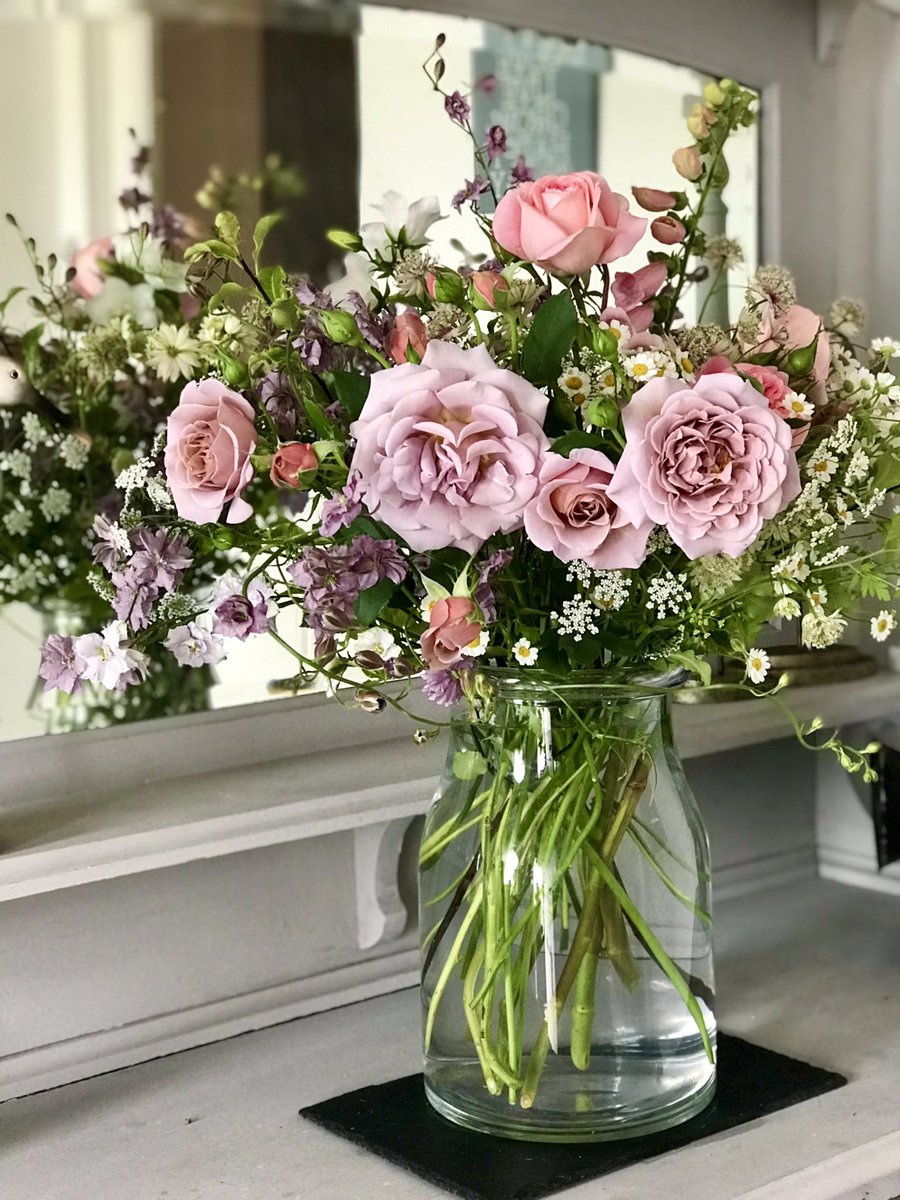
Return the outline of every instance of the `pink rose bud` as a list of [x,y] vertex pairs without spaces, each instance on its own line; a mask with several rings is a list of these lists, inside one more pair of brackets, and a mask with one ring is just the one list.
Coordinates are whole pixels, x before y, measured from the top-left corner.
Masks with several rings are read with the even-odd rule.
[[499,272],[491,271],[474,271],[470,278],[476,294],[475,302],[478,307],[486,306],[488,310],[494,310],[498,307],[496,293],[509,291],[507,280]]
[[114,256],[113,243],[109,237],[103,237],[74,252],[72,256],[70,266],[76,271],[70,282],[70,287],[80,298],[88,300],[100,293],[105,281],[105,277],[99,266],[99,260],[112,260]]
[[672,157],[673,164],[680,175],[691,182],[697,180],[702,172],[702,165],[699,154],[695,146],[688,146],[676,150]]
[[672,245],[682,242],[686,235],[686,229],[683,223],[676,218],[669,216],[661,216],[653,220],[650,227],[651,234],[656,240],[665,245]]
[[445,669],[459,662],[464,648],[479,640],[482,628],[479,622],[471,620],[475,607],[473,601],[466,597],[451,597],[437,601],[431,609],[428,629],[421,638],[422,657],[430,669]]
[[417,357],[414,361],[421,361],[428,343],[428,339],[426,327],[419,314],[413,311],[405,311],[398,316],[386,341],[386,348],[389,355],[396,364],[408,362],[408,349],[412,349]]
[[431,299],[435,300],[435,292],[436,280],[434,272],[430,271],[426,275],[426,288]]
[[674,207],[677,198],[673,193],[659,189],[646,187],[632,187],[632,194],[637,204],[646,211],[653,212],[664,212]]
[[280,445],[274,455],[270,472],[270,479],[278,488],[299,489],[307,484],[318,467],[318,461],[311,445],[306,443],[295,442]]

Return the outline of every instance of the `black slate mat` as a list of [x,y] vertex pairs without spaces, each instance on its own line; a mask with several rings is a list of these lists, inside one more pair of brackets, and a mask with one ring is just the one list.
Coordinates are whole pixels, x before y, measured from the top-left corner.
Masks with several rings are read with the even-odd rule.
[[718,1040],[718,1081],[716,1098],[703,1113],[669,1130],[619,1142],[567,1145],[514,1141],[471,1132],[446,1121],[431,1108],[425,1096],[421,1075],[414,1075],[352,1092],[300,1110],[300,1115],[465,1200],[540,1200],[564,1189],[673,1150],[836,1089],[848,1081],[842,1076],[748,1043],[739,1038],[720,1033]]

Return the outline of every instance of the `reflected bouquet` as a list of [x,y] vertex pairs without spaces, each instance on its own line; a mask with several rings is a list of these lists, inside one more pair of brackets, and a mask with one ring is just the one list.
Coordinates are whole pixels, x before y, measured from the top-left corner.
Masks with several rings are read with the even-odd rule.
[[[695,193],[636,187],[632,205],[593,171],[535,179],[520,156],[505,193],[495,191],[504,129],[473,130],[468,96],[444,91],[440,38],[428,70],[451,120],[472,137],[478,170],[451,202],[474,209],[485,247],[461,268],[437,260],[427,238],[439,203],[386,196],[379,221],[331,237],[347,254],[345,277],[323,290],[259,260],[268,222],[257,224],[249,257],[236,216],[220,212],[215,235],[186,253],[211,306],[240,312],[241,335],[217,355],[216,369],[186,382],[167,424],[164,453],[133,468],[123,520],[99,525],[95,556],[108,575],[119,621],[89,638],[52,640],[42,664],[47,682],[72,691],[86,678],[125,687],[158,648],[190,668],[210,661],[235,641],[268,633],[295,656],[297,689],[319,676],[367,710],[401,706],[414,678],[435,704],[469,703],[422,846],[426,1026],[432,1099],[453,1119],[522,1136],[606,1136],[683,1119],[710,1095],[715,1032],[708,956],[705,843],[654,704],[685,671],[709,684],[711,653],[738,660],[750,687],[772,682],[756,635],[771,618],[799,618],[807,647],[838,642],[858,600],[873,597],[885,606],[870,622],[879,641],[894,629],[900,519],[884,509],[899,481],[900,386],[887,368],[900,346],[887,338],[857,350],[858,308],[841,301],[825,320],[797,303],[793,278],[780,266],[757,269],[734,325],[684,322],[679,307],[691,284],[723,289],[739,249],[704,230],[706,205],[727,178],[724,150],[732,133],[753,123],[755,96],[730,80],[709,84],[688,123],[694,141],[674,154],[675,169]],[[240,548],[251,566],[204,592],[195,579],[210,548]],[[643,1022],[608,1022],[625,997],[644,995]],[[300,612],[306,640],[291,645],[277,624],[283,609]],[[868,770],[866,754],[821,738],[850,770]],[[631,272],[615,267],[649,233],[647,262]],[[272,495],[295,495],[295,509],[270,518]],[[628,1093],[635,1062],[655,1087]],[[438,723],[419,717],[421,741]],[[796,730],[810,746],[817,723]],[[592,1075],[592,1053],[608,1066]]]

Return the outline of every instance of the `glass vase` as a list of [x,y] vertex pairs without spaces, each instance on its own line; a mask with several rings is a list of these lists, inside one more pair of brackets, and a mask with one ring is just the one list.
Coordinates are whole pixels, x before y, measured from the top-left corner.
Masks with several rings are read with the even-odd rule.
[[669,680],[615,682],[602,673],[579,673],[564,681],[532,671],[480,672],[469,689],[467,718],[454,721],[443,780],[426,822],[420,854],[420,913],[426,1092],[438,1113],[467,1128],[512,1138],[547,1141],[603,1141],[638,1135],[681,1123],[705,1107],[715,1091],[715,1025],[707,836],[673,744],[669,716]]

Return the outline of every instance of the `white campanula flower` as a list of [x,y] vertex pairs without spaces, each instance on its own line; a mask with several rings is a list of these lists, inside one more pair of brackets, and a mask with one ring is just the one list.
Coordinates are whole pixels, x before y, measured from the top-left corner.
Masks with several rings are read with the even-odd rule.
[[774,612],[776,617],[783,619],[794,619],[800,616],[801,612],[800,604],[794,598],[785,596],[779,598],[774,605]]
[[877,642],[885,642],[896,627],[896,619],[894,613],[888,610],[881,610],[877,616],[872,617],[870,624],[870,629],[871,635]]
[[385,257],[389,256],[391,235],[396,239],[402,230],[409,246],[422,246],[429,240],[427,234],[432,225],[445,218],[441,213],[438,197],[434,195],[427,196],[409,204],[401,194],[395,191],[389,191],[383,195],[381,205],[371,205],[382,214],[383,221],[362,224],[360,232],[364,248],[371,253],[378,253]]
[[765,650],[760,648],[754,648],[747,651],[746,662],[746,674],[752,683],[759,684],[765,680],[771,664],[769,657]]
[[524,637],[520,637],[514,644],[512,648],[514,661],[523,666],[530,666],[535,664],[538,658],[539,652],[537,648],[533,646],[529,640]]
[[401,651],[393,636],[388,630],[376,626],[368,629],[347,641],[345,648],[346,654],[352,658],[363,652],[371,652],[377,654],[382,660],[387,661],[398,657]]
[[900,356],[900,342],[896,339],[888,337],[873,338],[870,344],[870,349],[873,355],[878,355],[887,360],[894,357]]
[[191,334],[187,327],[164,323],[148,336],[146,344],[146,360],[160,378],[171,383],[181,378],[190,378],[201,362],[201,345]]
[[340,305],[347,299],[351,292],[357,292],[367,304],[374,299],[373,281],[370,258],[365,253],[350,253],[344,257],[344,274],[326,286],[324,290],[331,298],[335,305]]
[[99,294],[85,302],[85,307],[92,321],[101,326],[105,326],[116,316],[130,315],[142,328],[151,329],[156,327],[159,319],[153,287],[148,283],[131,284],[117,276],[108,276]]

